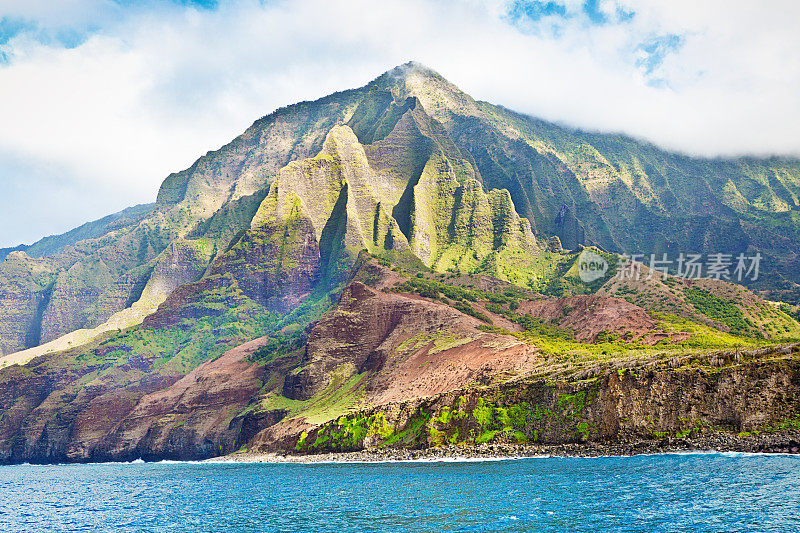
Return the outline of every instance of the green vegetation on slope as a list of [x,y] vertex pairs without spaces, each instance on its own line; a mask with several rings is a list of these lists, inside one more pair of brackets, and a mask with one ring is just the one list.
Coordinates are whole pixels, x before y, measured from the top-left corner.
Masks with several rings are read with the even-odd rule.
[[712,319],[715,320],[728,327],[732,333],[750,336],[761,337],[761,333],[757,330],[751,320],[745,317],[741,309],[734,302],[719,297],[706,290],[692,287],[685,290],[684,292],[689,300],[698,311]]
[[505,287],[502,293],[494,292],[448,284],[443,282],[423,277],[422,273],[398,284],[393,288],[393,292],[402,292],[415,293],[427,298],[436,299],[445,298],[456,301],[476,302],[480,300],[485,300],[497,304],[507,304],[518,303],[525,293],[524,289],[512,287]]

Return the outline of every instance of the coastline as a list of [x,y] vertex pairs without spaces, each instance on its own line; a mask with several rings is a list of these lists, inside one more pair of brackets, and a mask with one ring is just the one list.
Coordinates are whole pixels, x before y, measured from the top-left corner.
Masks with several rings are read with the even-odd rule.
[[474,446],[449,446],[413,450],[398,448],[372,448],[359,451],[312,454],[299,454],[279,452],[253,452],[245,451],[208,459],[202,462],[215,463],[291,463],[304,464],[329,463],[425,462],[483,461],[554,457],[582,457],[587,458],[685,453],[739,453],[800,455],[800,434],[793,432],[779,435],[740,437],[739,436],[719,435],[693,439],[670,439],[641,441],[622,443],[600,443],[596,442],[565,444],[485,444]]

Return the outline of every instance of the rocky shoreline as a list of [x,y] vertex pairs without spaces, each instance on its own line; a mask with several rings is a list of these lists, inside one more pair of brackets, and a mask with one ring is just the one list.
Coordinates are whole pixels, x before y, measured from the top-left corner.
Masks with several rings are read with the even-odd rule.
[[431,461],[467,461],[517,459],[537,457],[592,457],[645,455],[687,452],[729,452],[800,455],[800,432],[786,432],[788,433],[742,437],[735,435],[715,435],[689,439],[668,439],[619,443],[581,443],[550,445],[522,444],[486,444],[475,446],[447,446],[416,450],[392,448],[374,448],[352,452],[309,454],[239,452],[206,460],[206,462],[279,463],[301,463],[306,464],[336,462],[346,463],[357,462]]

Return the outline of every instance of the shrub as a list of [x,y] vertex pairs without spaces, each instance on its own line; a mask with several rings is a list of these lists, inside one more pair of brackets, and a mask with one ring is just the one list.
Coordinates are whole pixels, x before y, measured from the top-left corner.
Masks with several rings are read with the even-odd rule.
[[573,340],[574,334],[571,330],[565,329],[551,324],[545,323],[542,319],[533,317],[529,313],[518,317],[515,321],[520,325],[528,332],[536,335],[553,339],[568,340]]

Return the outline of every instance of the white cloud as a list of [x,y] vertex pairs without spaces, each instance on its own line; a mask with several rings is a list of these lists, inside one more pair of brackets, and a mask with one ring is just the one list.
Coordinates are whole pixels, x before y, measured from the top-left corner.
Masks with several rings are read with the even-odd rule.
[[[666,147],[704,155],[800,153],[800,69],[794,55],[800,47],[800,5],[792,2],[759,3],[603,0],[598,6],[610,23],[594,26],[581,11],[582,2],[565,1],[568,17],[549,16],[516,28],[508,21],[501,0],[389,0],[382,2],[323,0],[265,3],[252,0],[224,3],[214,11],[154,3],[147,8],[125,9],[104,0],[68,0],[49,10],[50,2],[0,1],[0,16],[22,18],[47,28],[100,26],[78,46],[68,49],[24,31],[0,47],[9,60],[0,66],[0,182],[25,178],[45,188],[56,180],[64,190],[92,192],[103,201],[81,213],[34,199],[9,193],[0,203],[30,202],[26,233],[4,214],[0,243],[32,239],[137,202],[152,201],[159,183],[168,173],[188,166],[197,156],[230,140],[257,118],[279,106],[361,85],[394,65],[413,59],[427,64],[475,96],[547,119],[591,129],[622,131],[651,140]],[[648,56],[641,44],[672,35],[680,37],[680,45],[669,49],[648,73],[640,64]],[[61,223],[43,223],[45,210],[60,209],[66,213]],[[636,12],[629,20],[617,20],[617,12]]]

